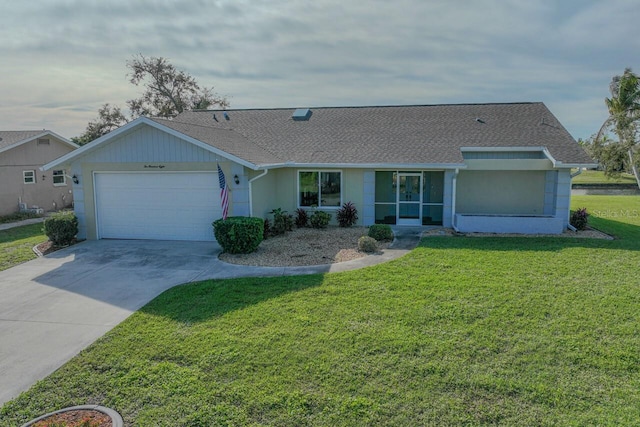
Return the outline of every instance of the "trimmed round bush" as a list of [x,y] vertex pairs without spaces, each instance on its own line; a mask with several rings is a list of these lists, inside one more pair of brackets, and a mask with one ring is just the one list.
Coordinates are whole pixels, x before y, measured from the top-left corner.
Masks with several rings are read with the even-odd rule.
[[73,241],[78,232],[78,218],[71,212],[59,212],[53,214],[44,221],[43,230],[51,242],[56,246],[63,246],[70,245]]
[[315,211],[311,216],[309,220],[312,227],[317,229],[326,228],[331,220],[331,214],[323,211]]
[[374,238],[367,236],[363,236],[359,238],[358,243],[358,250],[361,252],[369,253],[373,253],[378,251],[378,247],[377,242]]
[[229,217],[226,219],[220,219],[213,222],[214,234],[216,239],[223,249],[224,252],[235,254],[250,253],[256,250],[263,239],[264,231],[264,223],[263,219],[254,217]]
[[373,238],[378,241],[389,241],[393,240],[393,234],[392,230],[390,226],[386,224],[374,224],[369,227],[368,236]]

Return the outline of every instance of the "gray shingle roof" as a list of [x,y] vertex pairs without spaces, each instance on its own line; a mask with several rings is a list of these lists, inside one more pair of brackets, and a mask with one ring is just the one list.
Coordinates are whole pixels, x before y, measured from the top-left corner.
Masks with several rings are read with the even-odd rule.
[[461,147],[545,147],[557,161],[574,164],[589,164],[594,163],[543,103],[510,103],[506,104],[480,104],[311,108],[312,116],[306,121],[292,120],[293,109],[227,110],[229,120],[225,119],[222,111],[190,111],[181,114],[174,119],[157,122],[258,165],[292,162],[302,164],[463,164]]
[[25,131],[0,131],[0,149],[2,149],[10,146],[21,141],[35,137],[38,135],[43,134],[47,130],[29,130]]

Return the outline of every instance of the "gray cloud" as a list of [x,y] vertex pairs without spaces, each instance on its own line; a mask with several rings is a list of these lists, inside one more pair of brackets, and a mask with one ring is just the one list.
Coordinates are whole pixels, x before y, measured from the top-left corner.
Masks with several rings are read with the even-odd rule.
[[261,107],[464,102],[544,101],[576,137],[587,137],[597,129],[606,114],[603,102],[611,76],[621,73],[637,55],[640,39],[632,37],[636,30],[635,17],[640,16],[640,4],[635,0],[536,2],[522,0],[436,1],[411,0],[346,2],[342,0],[296,1],[270,0],[162,2],[154,1],[43,1],[13,2],[2,6],[6,24],[0,28],[0,70],[5,78],[0,83],[0,129],[16,129],[43,119],[57,132],[70,136],[80,133],[104,102],[121,105],[139,91],[127,82],[125,62],[138,53],[170,58],[174,65],[191,73],[204,86],[214,86],[218,92],[229,96],[233,107]]

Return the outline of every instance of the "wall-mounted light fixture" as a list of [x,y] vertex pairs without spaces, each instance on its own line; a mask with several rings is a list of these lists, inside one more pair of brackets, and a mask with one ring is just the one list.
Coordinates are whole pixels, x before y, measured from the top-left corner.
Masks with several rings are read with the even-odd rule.
[[238,185],[240,181],[240,180],[237,174],[235,175],[234,176],[234,181],[236,185]]
[[75,184],[79,184],[79,180],[77,176],[77,175],[74,174],[72,177],[72,179],[74,183]]

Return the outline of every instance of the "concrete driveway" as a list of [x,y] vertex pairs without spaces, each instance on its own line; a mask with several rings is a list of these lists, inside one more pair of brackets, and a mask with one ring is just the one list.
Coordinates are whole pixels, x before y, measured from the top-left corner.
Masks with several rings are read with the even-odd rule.
[[259,277],[337,272],[357,269],[398,258],[413,249],[420,238],[421,230],[406,229],[402,232],[396,231],[396,239],[392,247],[382,253],[342,263],[304,267],[251,267],[227,264],[217,259],[221,249],[215,242],[197,242],[118,240],[86,241],[68,248],[0,272],[0,406],[17,396],[35,383],[53,372],[85,348],[162,292],[176,285],[206,279],[221,279],[237,277]]
[[214,274],[220,248],[216,243],[202,242],[113,241],[88,241],[0,272],[0,406],[54,371],[79,352],[163,291],[176,285]]

